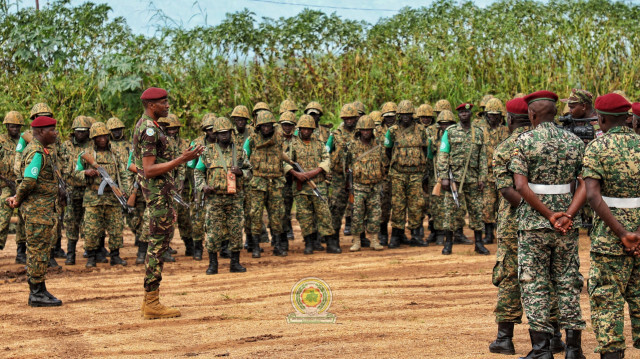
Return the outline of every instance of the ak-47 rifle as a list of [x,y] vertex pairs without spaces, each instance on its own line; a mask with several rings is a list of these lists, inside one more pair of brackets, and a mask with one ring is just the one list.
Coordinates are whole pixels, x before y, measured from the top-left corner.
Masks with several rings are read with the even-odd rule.
[[5,183],[9,188],[12,196],[16,194],[16,185],[15,181],[9,179],[1,175],[0,176],[0,180],[4,181]]
[[[62,176],[61,172],[56,163],[57,157],[57,156],[51,160],[51,164],[56,178],[57,179],[58,187],[60,194],[66,199],[66,203],[67,205],[71,203],[70,193],[67,191],[66,184],[63,179]],[[48,152],[47,148],[43,149]]]
[[102,178],[98,191],[98,195],[103,195],[105,187],[109,185],[122,207],[130,213],[133,211],[133,208],[128,205],[128,199],[122,191],[110,176],[104,167],[100,166],[92,155],[88,152],[84,152],[81,156],[87,163],[97,170]]
[[450,188],[452,195],[453,199],[457,207],[460,208],[459,198],[456,184],[451,170],[450,168],[449,173]]
[[137,191],[139,187],[139,183],[137,179],[138,175],[137,169],[135,165],[133,163],[129,166],[128,170],[134,173],[136,179],[134,180],[132,192],[127,200],[127,205],[133,208],[135,205],[137,198]]
[[346,189],[349,194],[348,201],[349,203],[353,204],[354,202],[353,178],[353,173],[352,169],[348,169],[346,172]]
[[[302,173],[306,172],[298,163],[293,161],[283,152],[282,153],[282,160],[283,160],[292,166],[296,172]],[[318,189],[317,186],[313,180],[310,179],[306,181],[312,189],[313,192],[317,197],[326,202],[326,200],[322,195]]]

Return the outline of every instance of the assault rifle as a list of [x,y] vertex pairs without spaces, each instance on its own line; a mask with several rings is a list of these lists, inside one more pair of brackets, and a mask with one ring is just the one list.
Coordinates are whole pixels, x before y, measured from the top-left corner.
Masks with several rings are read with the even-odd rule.
[[110,176],[104,167],[100,166],[90,153],[84,152],[81,156],[87,163],[97,170],[101,177],[102,181],[99,186],[98,195],[103,195],[105,187],[109,185],[115,196],[123,208],[127,210],[130,214],[134,209],[128,205],[127,201],[128,199],[122,191]]

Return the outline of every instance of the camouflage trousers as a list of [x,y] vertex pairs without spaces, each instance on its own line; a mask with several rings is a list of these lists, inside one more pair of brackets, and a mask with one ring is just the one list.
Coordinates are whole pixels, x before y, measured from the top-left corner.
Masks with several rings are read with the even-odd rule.
[[375,234],[380,232],[381,200],[382,183],[370,185],[356,184],[354,186],[354,210],[352,220],[352,232],[354,236],[356,236],[365,231],[370,234]]
[[244,216],[243,207],[244,193],[239,193],[234,195],[216,194],[207,196],[205,208],[206,216],[205,222],[206,234],[206,250],[209,252],[218,252],[222,249],[222,241],[229,240],[229,250],[236,253],[242,249],[242,232]]
[[346,180],[345,176],[341,174],[333,173],[331,178],[331,182],[329,188],[330,195],[329,200],[329,206],[333,225],[334,233],[339,233],[342,223],[342,218],[344,217],[349,197],[345,187],[346,185]]
[[404,230],[406,221],[408,224],[408,228],[412,230],[418,228],[422,221],[422,214],[424,203],[423,191],[421,182],[423,175],[422,173],[405,174],[396,172],[390,175],[392,191],[392,199],[391,226],[395,228]]
[[79,241],[81,234],[84,238],[84,233],[82,232],[82,221],[84,217],[84,213],[83,200],[85,187],[72,187],[70,193],[70,203],[67,203],[66,211],[64,215],[64,224],[66,231],[67,240]]
[[597,342],[596,352],[602,353],[626,349],[625,337],[623,333],[624,327],[624,304],[628,302],[632,331],[633,346],[640,350],[640,259],[632,256],[616,256],[590,252],[590,259],[591,267],[589,272],[588,289],[591,311],[591,320]]
[[[7,205],[6,199],[12,196],[9,187],[3,187],[0,197],[0,250],[4,248],[7,240],[11,218],[15,210]],[[16,227],[16,243],[20,243],[25,241],[24,225],[24,221],[21,214],[19,210],[17,211],[18,221]]]
[[444,210],[445,192],[446,191],[442,190],[439,196],[434,195],[430,195],[430,220],[432,219],[434,223],[434,229],[440,231],[444,230]]
[[[176,206],[177,216],[177,221],[179,233],[181,238],[192,238],[192,228],[190,208],[179,205]],[[189,197],[189,194],[187,190],[182,190],[182,198],[188,201]]]
[[496,223],[496,216],[498,209],[498,193],[495,182],[486,182],[483,191],[484,206],[483,207],[483,215],[482,215],[484,223]]
[[[303,237],[316,233],[322,236],[329,236],[335,234],[328,203],[314,195],[310,195],[298,193],[295,197],[296,205],[296,218],[300,226]],[[326,183],[320,183],[317,187],[322,195],[326,198]]]
[[191,234],[194,241],[203,241],[205,238],[205,210],[199,204],[191,207]]
[[284,216],[283,217],[283,229],[286,233],[291,229],[290,226],[292,218],[292,210],[294,199],[293,189],[292,185],[292,181],[287,180],[283,189]]
[[146,207],[146,203],[143,198],[141,194],[136,197],[135,207],[133,209],[132,213],[128,214],[126,218],[129,226],[131,230],[134,234],[140,240],[142,236],[142,230],[144,221],[143,217],[145,212]]
[[251,233],[259,234],[264,226],[263,217],[263,211],[266,206],[269,218],[269,226],[271,229],[273,235],[278,235],[283,233],[283,227],[282,220],[284,216],[284,201],[282,195],[282,186],[272,183],[272,185],[268,187],[266,191],[262,191],[254,189],[250,189],[251,199],[250,211],[251,229]]
[[381,213],[380,222],[382,223],[386,223],[390,221],[391,209],[391,181],[389,178],[385,178],[381,183],[380,190]]
[[443,230],[454,231],[463,227],[464,223],[465,212],[469,213],[469,227],[473,230],[483,230],[484,226],[482,220],[482,210],[483,204],[482,197],[482,193],[478,187],[477,183],[465,183],[462,192],[458,192],[460,208],[455,205],[451,191],[443,191],[444,195],[443,212]]
[[152,209],[147,206],[147,212],[149,213],[148,228],[148,242],[149,242],[145,264],[145,272],[144,285],[145,291],[150,292],[157,290],[159,288],[162,278],[162,271],[164,263],[163,255],[168,250],[172,235],[174,231],[174,224],[176,217],[175,211],[168,199],[167,199]]
[[584,284],[584,279],[579,270],[580,265],[578,251],[578,229],[571,230],[566,236],[550,229],[538,229],[519,232],[518,263],[518,273],[522,294],[522,302],[531,330],[549,333],[555,332],[550,318],[552,290],[554,282],[557,290],[559,312],[558,319],[561,328],[566,329],[583,330],[585,326],[580,307],[580,293]]
[[123,216],[121,206],[103,205],[100,206],[91,206],[85,207],[84,216],[84,236],[85,238],[84,249],[88,251],[97,249],[101,235],[106,232],[108,235],[108,246],[111,251],[123,247]]
[[50,224],[34,223],[28,217],[25,222],[25,230],[27,246],[27,278],[32,284],[44,282],[49,261],[50,251],[56,240],[56,234],[57,220]]

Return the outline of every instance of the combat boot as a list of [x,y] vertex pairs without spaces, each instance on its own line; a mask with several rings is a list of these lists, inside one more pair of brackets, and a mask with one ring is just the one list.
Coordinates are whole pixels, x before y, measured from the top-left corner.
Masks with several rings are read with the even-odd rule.
[[249,230],[245,230],[245,238],[244,249],[246,249],[250,254],[252,251],[252,236],[250,231]]
[[454,233],[454,243],[456,244],[460,244],[469,245],[474,244],[474,242],[470,240],[464,235],[462,227],[461,229],[457,229]]
[[316,237],[316,233],[313,233],[313,234],[303,237],[304,243],[305,243],[305,247],[303,253],[303,254],[308,255],[313,254],[314,249],[314,245],[313,242]]
[[489,255],[490,251],[484,247],[484,245],[482,239],[482,234],[483,234],[481,230],[476,230],[475,232],[474,230],[475,244],[475,249],[474,249],[476,253],[484,255]]
[[289,242],[286,238],[286,234],[282,234],[280,235],[281,241],[280,240],[281,248],[284,252],[288,254],[289,246]]
[[327,253],[338,254],[342,253],[342,251],[339,244],[339,235],[340,234],[336,233],[334,235],[330,236],[327,237],[327,246],[326,251]]
[[239,260],[240,256],[240,251],[235,251],[237,252],[231,252],[230,267],[230,272],[233,273],[240,273],[245,272],[247,271],[245,267],[241,265]]
[[252,238],[252,258],[260,258],[261,256],[260,239],[260,235],[253,235]]
[[435,243],[436,241],[436,237],[437,231],[435,231],[434,227],[434,223],[431,219],[428,223],[428,230],[430,231],[429,235],[426,240],[427,243]]
[[206,274],[209,275],[217,274],[218,272],[218,263],[217,252],[212,252],[210,251],[208,252],[209,256],[209,266],[206,271]]
[[532,349],[526,357],[522,357],[519,359],[553,359],[553,355],[549,347],[550,343],[551,335],[550,333],[540,332],[529,330],[532,345]]
[[445,239],[445,231],[443,230],[437,230],[436,233],[436,245],[444,245]]
[[182,239],[185,245],[185,256],[193,256],[193,241],[191,237],[186,237]]
[[419,239],[424,239],[425,230],[424,229],[424,218],[423,218],[420,223],[419,227],[417,228],[418,230],[418,236],[421,238]]
[[345,217],[345,225],[343,233],[345,236],[349,236],[352,235],[351,229],[352,219],[351,217]]
[[371,241],[366,237],[366,233],[364,230],[360,235],[360,239],[361,247],[366,248],[370,247],[371,243]]
[[410,240],[406,235],[406,234],[404,227],[401,231],[400,242],[401,245],[411,245],[411,241]]
[[137,265],[144,264],[148,248],[148,243],[146,242],[140,242],[139,247],[138,245],[137,257],[135,263]]
[[101,263],[107,263],[107,259],[106,258],[109,254],[109,253],[105,246],[105,241],[106,237],[104,234],[100,237],[99,242],[98,249],[100,253],[97,256],[97,258],[104,258],[104,262],[98,262]]
[[400,244],[401,236],[402,236],[404,231],[401,229],[399,229],[392,227],[392,230],[391,237],[388,244],[388,248],[391,249],[399,248]]
[[411,239],[411,244],[409,244],[413,247],[427,247],[428,243],[424,241],[420,235],[420,230],[421,229],[417,228],[410,231],[412,236]]
[[126,266],[127,264],[127,262],[120,257],[119,254],[119,249],[115,249],[110,252],[110,264],[111,266],[118,265]]
[[202,240],[194,240],[194,252],[193,256],[194,260],[198,261],[202,260],[203,250],[203,245]]
[[272,236],[274,243],[274,245],[272,253],[274,256],[279,256],[283,257],[288,255],[287,251],[285,250],[283,241],[287,241],[285,237],[284,239],[282,234],[273,234],[272,232]]
[[76,249],[77,241],[75,240],[68,240],[68,246],[66,256],[65,264],[68,265],[75,265],[76,257]]
[[170,318],[175,317],[179,317],[181,314],[177,308],[167,307],[163,305],[159,302],[159,289],[151,292],[146,292],[146,301],[144,307],[144,318],[147,319]]
[[379,241],[381,245],[386,246],[388,245],[388,222],[385,222],[380,224],[380,230]]
[[603,359],[624,359],[624,350],[620,351],[603,353],[600,354],[600,358]]
[[453,232],[445,229],[444,234],[445,238],[444,245],[442,252],[443,255],[449,255],[452,253],[453,239]]
[[60,266],[55,259],[55,255],[54,254],[55,250],[53,247],[50,252],[50,257],[48,265],[49,268],[60,268]]
[[94,254],[96,263],[108,263],[108,261],[105,255],[102,250],[105,247],[100,247],[100,245],[99,245]]
[[289,240],[294,240],[294,234],[293,232],[291,220],[289,220],[287,221],[286,232],[286,239]]
[[17,247],[15,261],[16,264],[26,264],[26,242],[21,242],[17,244]]
[[139,237],[141,236],[137,233],[135,235],[134,246],[138,247],[140,243]]
[[376,251],[379,251],[384,249],[384,247],[380,244],[379,239],[379,234],[373,234],[372,236],[370,248]]
[[172,256],[170,250],[168,249],[163,253],[162,258],[162,260],[165,262],[176,262],[176,261],[175,257]]
[[54,250],[54,254],[55,258],[62,259],[66,259],[66,255],[64,251],[61,247],[61,241],[62,237],[58,237]]
[[494,240],[494,224],[492,223],[485,223],[485,236],[483,240],[483,244],[493,244]]
[[513,336],[514,324],[513,322],[498,322],[498,329],[497,338],[489,345],[489,349],[491,353],[496,353],[500,354],[513,355],[515,354],[515,350],[514,345],[512,340]]
[[87,254],[88,254],[87,258],[87,262],[85,266],[87,268],[91,268],[96,267],[96,250],[87,250]]
[[361,236],[354,236],[353,239],[353,244],[350,248],[350,251],[353,252],[360,251],[361,247]]
[[551,350],[553,354],[561,353],[561,352],[565,351],[566,346],[564,342],[562,340],[562,332],[561,330],[558,322],[551,322],[551,326],[552,325],[554,329],[554,333],[550,341],[550,350]]
[[229,241],[227,240],[223,241],[222,240],[221,246],[220,257],[223,258],[231,258],[231,253],[228,247],[229,247]]
[[52,295],[46,291],[46,287],[44,282],[40,283],[33,283],[30,281],[28,281],[30,292],[28,299],[28,305],[32,307],[46,307],[61,306],[63,302]]
[[267,232],[266,226],[265,228],[263,225],[262,230],[260,236],[259,236],[261,244],[262,243],[266,243],[270,242],[269,238],[269,234]]
[[324,251],[325,249],[325,248],[321,243],[321,237],[317,232],[313,234],[312,233],[313,246],[313,250],[320,251]]
[[565,359],[585,359],[582,349],[581,344],[581,330],[576,330],[566,329],[566,344]]

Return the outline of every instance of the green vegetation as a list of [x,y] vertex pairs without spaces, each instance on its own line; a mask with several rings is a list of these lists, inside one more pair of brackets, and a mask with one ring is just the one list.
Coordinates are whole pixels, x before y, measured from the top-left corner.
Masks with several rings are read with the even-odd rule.
[[479,100],[484,93],[491,93],[506,100],[518,92],[547,89],[566,95],[572,87],[585,87],[597,95],[620,88],[633,100],[638,98],[640,85],[640,5],[604,0],[552,0],[545,3],[533,1],[501,0],[486,8],[480,8],[469,2],[462,3],[440,0],[428,7],[403,9],[397,14],[372,25],[306,9],[296,17],[260,20],[249,10],[228,14],[220,25],[189,29],[161,25],[154,37],[135,35],[122,18],[109,18],[110,6],[87,3],[73,8],[67,0],[58,0],[39,10],[19,7],[14,1],[0,0],[0,60],[0,111],[19,110],[26,115],[35,102],[46,101],[67,129],[76,115],[89,115],[104,120],[115,115],[131,126],[140,116],[139,93],[150,85],[169,89],[172,110],[187,123],[187,131],[193,132],[205,112],[227,115],[235,105],[266,101],[274,109],[288,96],[302,106],[316,99],[325,107],[327,120],[334,121],[341,104],[359,99],[372,111],[388,100],[412,99],[416,104],[447,98],[453,103]]

